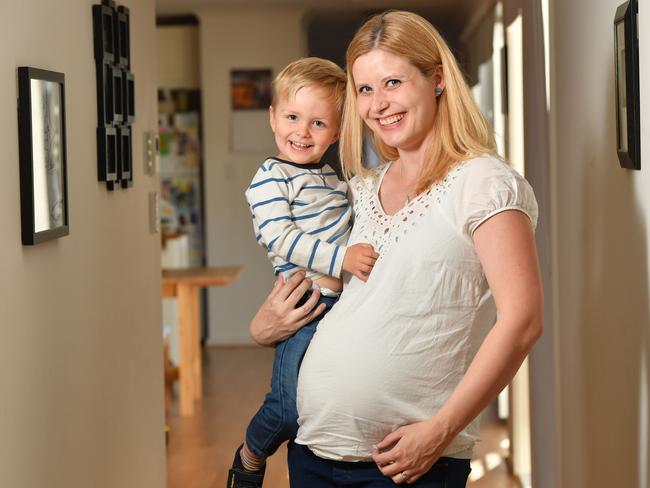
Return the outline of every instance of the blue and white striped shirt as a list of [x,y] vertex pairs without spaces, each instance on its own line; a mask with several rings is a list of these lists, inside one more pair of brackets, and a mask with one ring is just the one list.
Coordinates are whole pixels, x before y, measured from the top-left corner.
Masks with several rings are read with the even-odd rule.
[[245,193],[252,215],[255,234],[260,245],[266,249],[275,271],[287,277],[302,268],[307,271],[307,276],[314,280],[326,275],[340,277],[347,241],[351,227],[351,209],[347,196],[347,184],[339,180],[334,170],[324,163],[301,165],[276,158],[268,158],[259,168]]

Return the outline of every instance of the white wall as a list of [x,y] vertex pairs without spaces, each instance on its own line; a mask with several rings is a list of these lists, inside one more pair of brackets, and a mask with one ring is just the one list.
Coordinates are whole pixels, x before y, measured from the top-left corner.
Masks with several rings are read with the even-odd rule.
[[633,376],[638,381],[633,385],[632,408],[637,430],[631,443],[635,442],[637,448],[635,455],[637,462],[637,486],[641,488],[650,488],[650,318],[649,303],[650,261],[648,257],[650,253],[650,226],[647,225],[650,218],[650,91],[650,35],[650,9],[647,2],[642,2],[639,8],[640,78],[641,93],[640,97],[642,172],[633,176],[634,194],[639,213],[643,221],[639,228],[644,232],[640,242],[646,246],[644,258],[640,260],[640,264],[645,261],[645,270],[641,267],[640,272],[646,275],[640,279],[643,286],[637,291],[640,302],[638,306],[641,317],[646,318],[637,327],[639,344],[632,344],[636,348],[634,366],[639,369]]
[[[0,47],[0,104],[4,109],[0,114],[5,182],[0,198],[0,310],[2,314],[0,334],[0,486],[20,488],[164,487],[165,467],[162,370],[161,355],[159,235],[148,234],[148,192],[157,189],[157,181],[143,174],[142,132],[156,128],[154,1],[150,0],[124,1],[131,9],[131,53],[136,92],[136,118],[133,145],[135,186],[127,191],[108,192],[97,180],[96,155],[96,94],[91,1],[63,0],[56,2],[28,1],[0,3],[3,32]],[[18,140],[16,110],[16,67],[26,65],[65,73],[70,236],[32,247],[21,246]]]
[[156,28],[156,43],[158,50],[157,77],[158,87],[171,88],[200,89],[199,42],[198,36],[199,28],[195,25],[161,26]]
[[532,484],[535,488],[558,488],[562,450],[558,439],[559,423],[559,383],[557,377],[557,363],[558,359],[557,338],[558,321],[555,315],[555,291],[552,271],[554,256],[551,243],[556,232],[550,168],[549,163],[549,133],[546,97],[544,27],[541,1],[504,0],[504,25],[513,25],[513,21],[521,14],[521,31],[523,46],[523,100],[523,130],[525,171],[526,177],[534,188],[540,211],[536,232],[536,240],[545,297],[545,328],[544,333],[531,352],[528,358]]
[[[517,168],[524,169],[526,177],[534,188],[540,211],[540,216],[536,232],[536,240],[545,294],[545,331],[514,380],[510,392],[513,407],[511,411],[511,449],[515,473],[527,483],[532,473],[533,486],[537,488],[556,488],[559,454],[556,434],[558,421],[555,407],[558,387],[555,375],[555,328],[553,318],[553,294],[550,251],[551,219],[550,171],[548,165],[548,134],[545,90],[543,28],[540,4],[518,0],[504,0],[493,15],[489,13],[474,29],[463,34],[464,47],[463,53],[470,79],[477,79],[480,65],[492,57],[494,77],[500,76],[501,52],[491,53],[490,48],[495,38],[498,50],[505,30],[492,32],[492,28],[508,30],[508,74],[510,79],[509,102],[510,113],[506,119],[501,120],[500,86],[495,82],[494,113],[496,130],[502,134],[507,131],[497,128],[507,121],[511,135],[506,156]],[[512,79],[522,87],[514,99]],[[519,60],[512,55],[518,51]]]
[[230,70],[234,68],[271,68],[274,76],[289,62],[303,55],[306,51],[302,24],[303,10],[278,8],[270,9],[232,9],[220,8],[195,11],[200,20],[201,82],[203,96],[205,201],[208,261],[210,265],[243,265],[244,269],[239,281],[225,288],[211,289],[209,293],[210,343],[249,343],[248,324],[254,312],[271,288],[274,279],[272,269],[263,250],[255,241],[249,211],[243,194],[254,173],[265,157],[277,154],[277,148],[271,143],[267,150],[256,152],[231,152]]
[[648,282],[650,273],[648,227],[647,222],[650,215],[650,160],[648,124],[650,108],[647,89],[650,83],[650,12],[642,1],[640,16],[643,155],[641,172],[621,169],[616,155],[613,20],[619,0],[575,0],[570,2],[554,0],[551,5],[551,104],[552,180],[554,200],[554,266],[560,389],[561,487],[648,487],[648,375],[649,328]]

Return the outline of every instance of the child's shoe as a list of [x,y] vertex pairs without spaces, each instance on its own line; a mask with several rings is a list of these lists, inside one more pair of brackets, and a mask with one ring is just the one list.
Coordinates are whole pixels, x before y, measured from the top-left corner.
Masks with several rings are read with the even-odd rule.
[[265,465],[258,471],[254,472],[246,471],[241,463],[240,452],[242,445],[236,451],[232,466],[228,474],[227,484],[226,488],[262,488],[263,481],[265,470]]

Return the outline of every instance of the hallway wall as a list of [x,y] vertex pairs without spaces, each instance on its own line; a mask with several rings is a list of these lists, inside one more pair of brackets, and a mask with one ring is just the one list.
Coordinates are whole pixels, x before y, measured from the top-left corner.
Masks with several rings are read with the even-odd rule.
[[264,251],[255,241],[250,214],[244,193],[258,167],[266,157],[278,154],[274,145],[266,111],[256,114],[263,118],[263,132],[254,136],[268,139],[268,148],[260,151],[232,151],[231,140],[230,70],[240,68],[271,68],[273,77],[288,63],[305,54],[306,45],[302,28],[303,10],[296,8],[221,8],[194,11],[200,21],[200,49],[204,128],[204,176],[206,225],[208,264],[213,265],[244,265],[240,280],[229,287],[209,290],[210,343],[252,343],[248,331],[248,324],[255,310],[270,290],[274,280],[273,271]]
[[[143,174],[143,131],[157,129],[154,0],[120,1],[131,9],[131,53],[136,92],[136,120],[133,128],[134,188],[110,193],[97,179],[96,156],[96,88],[91,6],[88,0],[63,0],[56,2],[25,0],[0,2],[0,16],[3,20],[3,41],[0,45],[0,132],[3,136],[3,167],[7,177],[0,198],[0,256],[0,486],[20,488],[162,488],[165,484],[165,472],[160,295],[160,235],[149,233],[148,192],[157,190],[157,179]],[[26,65],[65,73],[70,236],[31,247],[21,246],[18,140],[16,112],[17,87],[16,67]]]
[[[540,3],[523,0],[505,0],[483,18],[473,29],[463,32],[463,59],[470,80],[481,82],[480,92],[488,118],[492,115],[498,145],[513,166],[524,169],[525,176],[534,189],[540,211],[535,235],[545,295],[545,327],[543,335],[533,349],[525,366],[521,368],[511,386],[510,392],[511,454],[514,472],[526,483],[532,476],[532,485],[538,488],[557,488],[557,413],[554,407],[556,403],[555,355],[553,311],[553,282],[551,272],[551,203],[548,161],[548,119],[546,106],[542,9]],[[509,101],[510,117],[502,112],[500,79],[502,72],[502,61],[508,61],[508,73],[511,78],[520,70],[523,93],[522,102]],[[524,58],[512,56],[518,49],[516,45],[509,46],[509,56],[504,60],[500,47],[504,41],[516,43],[514,27],[520,28]],[[507,154],[506,140],[501,136],[521,131],[522,140],[517,145],[523,152]],[[520,111],[519,118],[512,117],[514,108]],[[511,90],[510,99],[517,93]]]
[[616,155],[613,20],[619,0],[575,0],[570,2],[553,1],[551,7],[551,168],[554,209],[553,224],[554,285],[556,305],[556,345],[559,353],[561,474],[561,487],[649,487],[648,400],[650,333],[648,281],[650,276],[648,222],[650,215],[650,101],[647,89],[650,83],[650,16],[646,3],[642,2],[639,16],[642,101],[642,168],[641,172],[621,169]]

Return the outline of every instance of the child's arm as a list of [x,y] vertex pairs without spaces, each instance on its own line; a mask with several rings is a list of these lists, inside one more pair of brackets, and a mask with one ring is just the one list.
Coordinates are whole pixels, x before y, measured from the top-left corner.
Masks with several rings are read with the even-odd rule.
[[[368,260],[359,258],[360,251],[356,252],[353,259],[347,258],[348,247],[325,241],[315,236],[319,229],[307,233],[298,228],[292,218],[288,181],[278,172],[259,170],[246,193],[250,208],[255,219],[261,235],[269,250],[296,265],[338,278],[340,277],[342,268],[353,273],[365,281],[366,278],[360,268]],[[349,204],[340,208],[323,209],[328,211],[337,212],[337,219],[345,218],[351,210]]]
[[379,255],[379,254],[375,252],[372,245],[365,243],[360,243],[348,246],[343,262],[343,269],[348,272],[354,275],[362,281],[367,281],[369,275]]
[[[293,215],[290,206],[289,184],[284,176],[279,172],[259,170],[246,192],[246,197],[263,241],[266,243],[268,250],[281,257],[288,262],[331,276],[340,277],[344,257],[347,247],[329,243],[299,229],[292,219]],[[343,218],[345,213],[350,212],[350,207],[340,208],[340,218]]]

